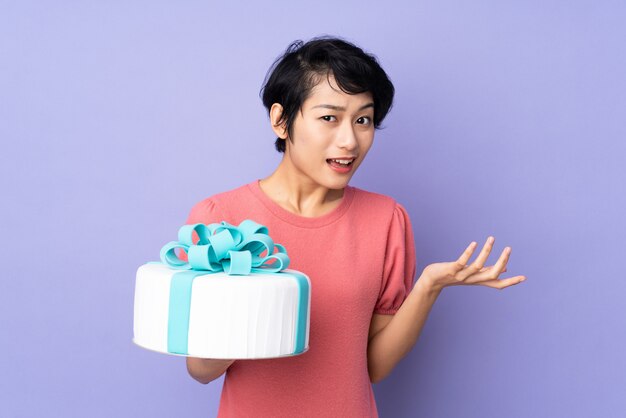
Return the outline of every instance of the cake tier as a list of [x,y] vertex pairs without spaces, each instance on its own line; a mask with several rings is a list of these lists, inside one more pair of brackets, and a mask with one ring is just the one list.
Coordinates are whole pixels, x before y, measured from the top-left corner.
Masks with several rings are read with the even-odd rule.
[[[308,349],[310,306],[310,279],[299,271],[286,269],[278,273],[252,273],[248,275],[228,275],[223,272],[197,275],[190,284],[191,291],[190,300],[180,304],[171,296],[173,277],[182,272],[160,263],[150,263],[140,266],[137,272],[134,305],[134,342],[141,347],[163,353],[185,355],[204,358],[237,359],[270,358],[300,354]],[[173,317],[186,317],[184,328],[185,349],[172,349],[181,345],[172,342],[181,332],[179,324],[174,325]]]

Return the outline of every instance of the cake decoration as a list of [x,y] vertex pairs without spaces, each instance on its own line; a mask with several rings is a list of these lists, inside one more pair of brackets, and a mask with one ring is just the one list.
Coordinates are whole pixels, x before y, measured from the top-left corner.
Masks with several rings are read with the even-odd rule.
[[[275,242],[269,235],[267,227],[248,219],[236,226],[224,221],[217,223],[184,225],[178,231],[178,241],[172,241],[163,246],[160,252],[161,262],[149,262],[138,270],[135,297],[135,342],[142,347],[172,354],[222,358],[264,358],[303,353],[308,347],[310,303],[310,280],[305,274],[289,268],[290,259],[284,246]],[[259,318],[231,311],[232,324],[222,317],[216,318],[216,312],[206,305],[210,301],[216,302],[216,292],[224,292],[224,298],[230,298],[230,309],[248,310],[251,305],[257,307]],[[168,274],[169,287],[167,306],[160,306],[155,295],[160,294],[161,305],[164,300],[164,289],[157,291],[149,287],[164,286],[144,280],[145,275],[163,278],[163,274]],[[158,335],[165,327],[156,326],[152,317],[161,316],[167,310],[167,327],[166,350],[155,340],[163,340]],[[198,279],[207,280],[214,278],[213,283],[205,282],[195,291],[195,306],[192,310],[194,283]],[[253,286],[264,286],[257,289],[268,294],[264,302],[256,292],[251,292]],[[195,317],[195,339],[190,327],[192,311],[199,312]],[[196,354],[190,353],[190,339],[204,342],[195,346]],[[187,253],[187,261],[182,260],[175,252],[177,248]],[[231,341],[245,341],[246,347],[233,345]],[[224,281],[224,277],[241,278],[230,283]],[[220,338],[228,340],[222,344],[210,338]],[[281,276],[271,282],[267,276]],[[194,231],[200,239],[193,243]],[[246,280],[243,288],[240,280]],[[240,298],[233,294],[238,291]],[[243,334],[241,328],[248,329]]]

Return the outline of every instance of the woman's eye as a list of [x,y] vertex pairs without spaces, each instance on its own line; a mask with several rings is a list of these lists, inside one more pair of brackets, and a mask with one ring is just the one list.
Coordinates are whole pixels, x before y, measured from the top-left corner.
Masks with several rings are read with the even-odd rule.
[[[370,125],[372,122],[372,118],[368,116],[362,116],[356,121],[360,124]],[[332,117],[336,119],[336,117],[332,115],[326,115],[321,117],[321,119],[326,120],[324,121],[330,122]]]

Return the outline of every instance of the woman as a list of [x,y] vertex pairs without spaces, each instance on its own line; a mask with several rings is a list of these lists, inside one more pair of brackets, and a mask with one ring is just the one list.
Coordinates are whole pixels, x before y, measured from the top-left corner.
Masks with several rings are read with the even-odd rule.
[[227,360],[187,358],[188,372],[199,382],[208,383],[226,372],[218,417],[377,417],[377,410],[371,384],[384,379],[415,344],[433,304],[445,286],[477,284],[503,289],[524,280],[523,275],[498,281],[511,253],[508,246],[494,266],[483,267],[493,245],[491,236],[472,265],[466,264],[476,247],[473,241],[455,262],[430,264],[413,286],[416,263],[411,222],[404,207],[387,196],[348,186],[349,181],[365,158],[374,140],[374,134],[392,105],[394,87],[374,57],[352,44],[338,38],[320,37],[305,43],[295,41],[274,64],[264,85],[262,98],[277,138],[274,147],[285,155],[271,176],[205,199],[194,206],[186,223],[211,223],[223,220],[235,225],[248,218],[267,226],[273,239],[286,247],[291,259],[290,268],[305,272],[311,279],[310,349],[300,356],[261,360]]

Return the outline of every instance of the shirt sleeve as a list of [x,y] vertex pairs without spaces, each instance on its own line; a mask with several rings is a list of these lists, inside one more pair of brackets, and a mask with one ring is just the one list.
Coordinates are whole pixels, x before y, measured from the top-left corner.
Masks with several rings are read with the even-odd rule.
[[[186,225],[192,224],[201,223],[205,224],[216,223],[220,223],[223,219],[219,210],[216,206],[215,202],[209,198],[207,198],[193,206],[185,223]],[[185,251],[178,249],[178,257],[184,261],[188,261],[187,253]],[[194,231],[193,236],[193,242],[197,244],[198,236]]]
[[385,253],[381,290],[373,313],[382,314],[395,314],[412,289],[416,268],[416,262],[414,238],[412,228],[409,217],[404,207],[400,204],[396,203],[388,235]]

